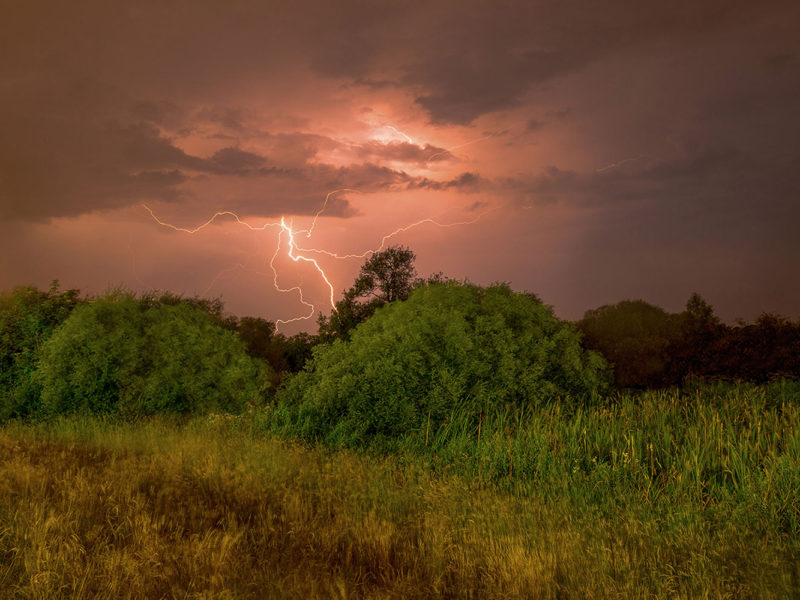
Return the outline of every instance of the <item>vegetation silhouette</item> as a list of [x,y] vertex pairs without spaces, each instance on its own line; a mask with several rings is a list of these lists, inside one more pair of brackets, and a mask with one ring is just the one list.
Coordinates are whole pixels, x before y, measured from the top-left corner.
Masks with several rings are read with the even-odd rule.
[[674,314],[641,300],[630,300],[588,311],[577,324],[583,335],[584,346],[602,353],[614,367],[616,385],[620,388],[659,388],[690,383],[697,378],[761,383],[780,378],[800,379],[800,323],[767,313],[763,314],[752,324],[741,322],[734,326],[724,325],[715,314],[712,307],[697,293],[691,295],[683,312]]
[[[385,436],[412,426],[437,424],[448,407],[465,401],[479,412],[506,403],[537,402],[548,394],[581,396],[603,390],[608,376],[586,350],[599,352],[611,366],[616,388],[651,389],[692,386],[698,380],[767,382],[774,379],[800,379],[800,323],[767,312],[752,323],[723,324],[700,294],[691,295],[683,312],[675,314],[641,300],[627,300],[588,311],[574,326],[558,320],[533,293],[516,293],[501,285],[485,289],[449,280],[440,273],[424,279],[417,275],[414,252],[400,245],[370,255],[330,316],[319,315],[317,333],[280,334],[270,319],[229,315],[220,299],[188,298],[169,292],[152,291],[138,297],[118,290],[100,298],[81,297],[79,289],[60,290],[56,280],[46,292],[28,285],[0,294],[0,420],[37,417],[64,411],[178,412],[215,409],[239,410],[245,402],[266,403],[278,388],[284,417],[296,429],[327,437],[337,425],[309,424],[327,414],[334,422],[343,415],[353,421],[333,437],[358,439],[357,429]],[[300,411],[308,422],[300,426]]]

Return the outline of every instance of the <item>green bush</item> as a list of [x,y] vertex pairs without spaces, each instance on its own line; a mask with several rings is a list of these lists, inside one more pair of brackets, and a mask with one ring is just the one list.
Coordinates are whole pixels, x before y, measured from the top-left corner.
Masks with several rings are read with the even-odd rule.
[[78,307],[42,347],[35,377],[41,388],[41,412],[46,415],[79,412],[103,413],[118,412],[127,415],[153,414],[159,412],[182,413],[215,410],[238,411],[249,401],[256,400],[267,387],[265,367],[247,356],[242,343],[234,332],[228,331],[213,322],[209,315],[188,303],[153,306],[128,294],[115,293]]
[[504,406],[539,404],[555,397],[592,395],[602,390],[610,380],[605,361],[597,354],[583,350],[573,326],[558,320],[547,307],[530,295],[512,292],[507,286],[482,287],[452,282],[419,287],[406,301],[390,303],[355,329],[349,341],[339,341],[315,347],[313,358],[304,371],[293,377],[279,393],[274,422],[289,434],[346,445],[358,445],[367,440],[394,439],[425,428],[435,430],[456,410],[477,421],[484,415]]
[[0,294],[0,421],[16,417],[25,417],[35,410],[39,399],[39,390],[34,379],[38,351],[60,324],[65,321],[71,312],[81,301],[78,297],[78,290],[59,291],[58,282],[54,282],[49,291],[42,291],[32,286],[15,288],[10,292]]

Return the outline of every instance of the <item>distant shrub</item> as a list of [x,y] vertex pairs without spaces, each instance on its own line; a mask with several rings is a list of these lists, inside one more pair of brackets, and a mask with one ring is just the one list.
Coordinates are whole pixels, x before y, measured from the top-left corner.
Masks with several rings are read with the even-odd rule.
[[583,335],[586,346],[601,353],[613,366],[617,387],[657,387],[678,383],[682,376],[674,374],[675,347],[680,337],[680,318],[676,315],[672,315],[660,308],[640,300],[619,302],[615,305],[605,306],[589,311],[577,325]]
[[478,420],[481,415],[507,404],[526,405],[544,402],[554,397],[590,395],[604,389],[610,379],[603,357],[584,350],[572,325],[558,320],[549,309],[531,295],[513,292],[506,286],[481,287],[452,282],[423,286],[414,291],[407,300],[386,305],[354,330],[350,340],[316,346],[311,362],[279,392],[275,421],[289,433],[313,439],[323,438],[334,444],[356,445],[370,438],[395,438],[428,427],[439,427],[456,408]]
[[41,387],[41,411],[45,414],[80,412],[102,413],[115,412],[132,415],[162,412],[179,413],[214,410],[236,411],[249,401],[255,400],[267,384],[265,368],[246,355],[243,345],[235,333],[222,328],[206,313],[189,303],[153,304],[138,300],[131,295],[116,293],[78,307],[42,347],[35,378]]

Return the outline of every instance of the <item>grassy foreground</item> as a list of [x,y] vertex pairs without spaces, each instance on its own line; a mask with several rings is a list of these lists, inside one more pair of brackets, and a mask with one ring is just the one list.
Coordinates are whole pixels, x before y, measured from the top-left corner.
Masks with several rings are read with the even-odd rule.
[[0,598],[372,598],[469,597],[486,598],[793,597],[800,593],[800,403],[752,388],[687,396],[652,394],[575,410],[557,404],[526,416],[486,418],[477,431],[423,432],[391,456],[307,446],[268,435],[270,413],[204,418],[180,424],[157,420],[119,425],[96,419],[71,419],[36,425],[9,424],[0,430]]

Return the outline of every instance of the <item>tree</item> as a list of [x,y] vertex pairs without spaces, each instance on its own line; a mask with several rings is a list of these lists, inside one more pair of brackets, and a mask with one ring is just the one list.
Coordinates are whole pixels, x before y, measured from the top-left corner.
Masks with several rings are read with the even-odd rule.
[[186,413],[219,410],[237,411],[247,403],[258,400],[268,386],[269,368],[248,357],[236,333],[223,328],[206,313],[190,303],[158,304],[138,300],[130,294],[116,292],[78,307],[41,348],[35,378],[41,389],[41,413],[46,414],[80,412],[103,413],[115,412],[129,415],[150,414],[161,412]]
[[687,323],[695,330],[713,330],[720,326],[720,320],[714,313],[714,308],[697,293],[693,293],[687,302],[684,313]]
[[307,333],[303,332],[288,337],[276,332],[276,324],[263,318],[249,317],[243,317],[238,320],[237,329],[240,337],[244,343],[249,356],[268,362],[274,374],[272,383],[276,388],[284,372],[298,372],[310,357],[312,347],[318,343],[318,338]]
[[578,325],[584,337],[584,346],[598,351],[613,364],[616,383],[619,387],[655,387],[679,382],[682,376],[676,375],[673,365],[673,350],[680,335],[679,319],[658,307],[641,300],[626,300],[613,305],[607,305],[587,312]]
[[412,291],[416,281],[416,271],[414,265],[416,257],[413,251],[405,247],[399,246],[391,246],[384,251],[375,253],[362,265],[359,275],[356,280],[353,287],[355,298],[370,298],[379,300],[383,304],[406,299]]
[[377,308],[398,300],[405,300],[419,282],[414,265],[415,253],[404,246],[391,246],[385,250],[375,253],[365,261],[352,287],[344,292],[342,300],[336,303],[336,308],[329,317],[319,316],[318,321],[320,339],[326,342],[336,339],[346,339],[352,329],[372,315]]
[[680,323],[680,339],[676,341],[672,350],[673,361],[677,380],[693,375],[701,376],[708,373],[710,364],[716,360],[712,347],[723,333],[724,329],[712,306],[708,303],[697,293],[693,293],[687,302],[684,312],[679,315]]
[[511,405],[522,406],[543,403],[556,396],[586,396],[603,390],[608,382],[606,363],[598,354],[584,351],[573,325],[558,320],[550,309],[526,294],[513,292],[506,286],[481,287],[449,281],[445,284],[423,284],[413,291],[406,301],[387,304],[353,331],[349,341],[339,340],[315,347],[312,360],[278,392],[277,423],[282,422],[290,433],[312,439],[324,439],[333,444],[358,445],[375,437],[394,439],[420,430],[427,422],[434,429],[445,422],[455,409],[466,411],[477,422],[482,414]]
[[714,360],[708,360],[703,366],[703,375],[719,378],[736,379],[764,382],[774,378],[800,378],[800,322],[794,323],[783,317],[765,312],[752,325],[741,321],[737,327],[724,327],[710,348],[708,354]]

